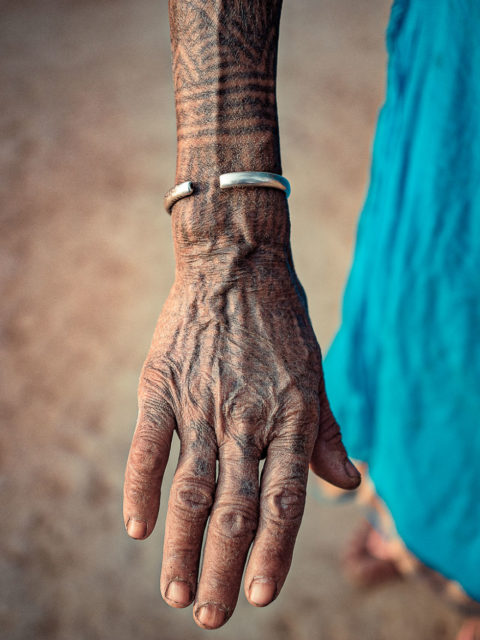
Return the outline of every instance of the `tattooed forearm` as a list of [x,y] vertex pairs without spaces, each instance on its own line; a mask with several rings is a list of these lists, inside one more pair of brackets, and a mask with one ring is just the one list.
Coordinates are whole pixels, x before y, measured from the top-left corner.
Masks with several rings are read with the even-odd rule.
[[174,79],[179,147],[177,178],[202,178],[217,173],[239,170],[281,171],[275,87],[278,34],[281,6],[281,0],[170,0],[170,13]]
[[[218,189],[218,175],[232,171],[267,171],[281,173],[276,94],[276,69],[281,0],[169,0],[178,139],[176,183],[191,179],[198,185],[195,198],[175,205],[175,212],[181,211],[181,220],[174,221],[175,236],[182,245],[215,236],[222,243],[236,241],[258,244],[265,239],[283,242],[288,239],[288,219],[284,195],[270,190],[260,195],[259,189],[238,190],[224,194]],[[252,212],[260,225],[268,225],[263,229],[253,229],[250,222],[248,229],[229,228],[229,223],[239,221]],[[272,227],[275,217],[278,228]]]

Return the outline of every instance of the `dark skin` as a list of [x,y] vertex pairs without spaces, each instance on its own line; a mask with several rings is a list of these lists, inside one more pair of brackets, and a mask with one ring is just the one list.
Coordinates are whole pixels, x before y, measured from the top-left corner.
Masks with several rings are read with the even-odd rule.
[[[139,388],[139,415],[126,469],[124,515],[129,536],[144,539],[153,531],[158,512],[161,485],[174,430],[181,440],[181,452],[169,499],[161,580],[162,595],[169,605],[182,608],[194,602],[194,617],[198,625],[211,630],[225,624],[235,608],[247,555],[251,548],[244,581],[246,597],[255,606],[265,606],[278,596],[289,569],[294,545],[303,513],[309,464],[316,474],[343,489],[358,487],[361,476],[349,460],[325,393],[320,350],[308,315],[306,297],[294,269],[290,247],[290,221],[285,195],[278,190],[256,188],[218,189],[218,175],[232,171],[281,171],[275,86],[280,0],[169,0],[178,137],[176,184],[191,179],[196,185],[195,194],[176,203],[171,213],[176,260],[175,282],[163,308],[141,376]],[[210,517],[200,578],[199,563],[203,533]],[[266,457],[264,470],[259,478],[259,461]]]

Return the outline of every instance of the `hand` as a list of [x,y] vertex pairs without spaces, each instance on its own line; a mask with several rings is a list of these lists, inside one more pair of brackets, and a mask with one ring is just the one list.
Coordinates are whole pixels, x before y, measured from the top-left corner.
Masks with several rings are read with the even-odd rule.
[[[214,256],[184,256],[176,281],[161,313],[150,350],[142,371],[139,389],[139,415],[126,469],[124,516],[129,535],[140,540],[147,537],[154,528],[158,512],[162,477],[167,463],[172,435],[176,429],[181,442],[181,452],[169,498],[160,591],[169,605],[183,608],[195,600],[194,617],[203,628],[217,628],[227,621],[235,608],[248,549],[253,545],[245,576],[245,593],[251,605],[267,606],[278,594],[286,578],[304,508],[309,462],[314,472],[338,487],[352,489],[358,486],[361,477],[348,458],[325,394],[320,351],[309,319],[303,291],[293,269],[289,250],[245,252],[219,249]],[[196,585],[205,525],[210,516],[201,577]],[[259,461],[265,457],[265,464],[259,480]]]

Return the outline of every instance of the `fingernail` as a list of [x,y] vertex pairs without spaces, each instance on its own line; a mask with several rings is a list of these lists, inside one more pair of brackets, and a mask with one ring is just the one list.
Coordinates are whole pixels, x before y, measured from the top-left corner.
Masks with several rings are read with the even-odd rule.
[[226,615],[224,611],[215,605],[213,604],[206,604],[197,609],[196,613],[196,617],[199,622],[206,627],[211,628],[216,628],[220,626],[224,623]]
[[250,588],[249,596],[252,603],[260,607],[268,605],[274,598],[276,590],[276,585],[271,579],[254,579]]
[[345,460],[344,467],[346,472],[348,476],[352,478],[357,480],[361,477],[359,472],[350,460],[348,458]]
[[146,536],[147,530],[147,526],[146,522],[130,519],[127,523],[127,532],[129,536],[135,539],[142,539]]
[[172,602],[176,604],[180,604],[186,606],[191,602],[192,598],[192,594],[189,586],[186,582],[178,580],[173,580],[169,584],[165,594],[165,597]]

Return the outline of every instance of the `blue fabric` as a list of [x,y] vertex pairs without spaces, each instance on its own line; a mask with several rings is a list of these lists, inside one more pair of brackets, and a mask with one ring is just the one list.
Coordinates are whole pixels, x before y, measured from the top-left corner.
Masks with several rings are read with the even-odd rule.
[[367,462],[378,493],[384,499],[407,546],[428,565],[460,583],[471,596],[480,601],[480,0],[402,0],[394,3],[387,35],[389,58],[386,102],[380,112],[374,146],[370,187],[359,224],[355,254],[344,297],[342,322],[325,361],[327,390],[350,455]]

